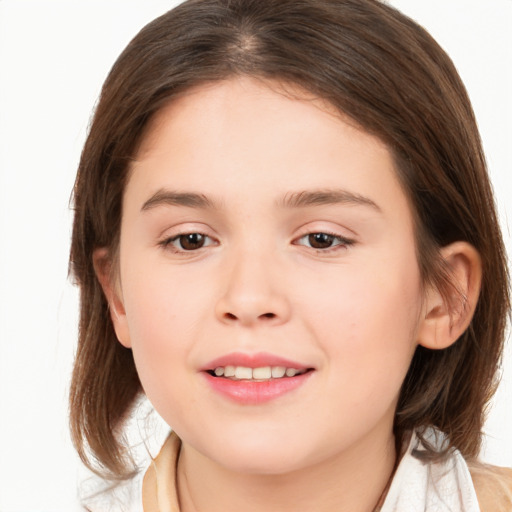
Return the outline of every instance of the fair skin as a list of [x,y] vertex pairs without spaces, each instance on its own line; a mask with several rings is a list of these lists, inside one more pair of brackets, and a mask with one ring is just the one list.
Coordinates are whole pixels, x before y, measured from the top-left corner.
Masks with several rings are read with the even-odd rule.
[[[196,88],[164,108],[153,121],[134,162],[124,195],[117,277],[112,283],[104,249],[95,253],[96,268],[111,307],[112,318],[120,343],[131,348],[144,390],[153,405],[183,441],[178,470],[179,499],[183,511],[372,511],[392,474],[396,458],[392,425],[399,391],[418,342],[430,348],[444,348],[456,340],[469,321],[478,294],[479,257],[469,245],[459,242],[443,250],[469,306],[450,315],[440,293],[423,287],[416,257],[413,221],[409,202],[397,179],[391,154],[382,142],[341,117],[320,100],[292,97],[253,79],[240,78]],[[282,358],[305,371],[293,387],[261,401],[266,378],[249,385],[242,379],[229,382],[231,395],[219,392],[213,372],[211,361],[241,357],[246,367],[259,367],[272,358]]]

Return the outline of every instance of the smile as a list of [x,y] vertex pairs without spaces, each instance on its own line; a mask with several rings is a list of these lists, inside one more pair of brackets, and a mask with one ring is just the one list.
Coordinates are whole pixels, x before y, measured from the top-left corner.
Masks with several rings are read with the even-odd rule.
[[208,372],[211,376],[227,378],[233,380],[244,380],[260,382],[276,379],[288,378],[303,374],[307,372],[307,369],[299,369],[281,366],[267,366],[255,368],[240,366],[227,365],[226,367],[220,366]]
[[261,405],[296,392],[305,385],[316,372],[314,367],[267,353],[250,354],[236,353],[231,353],[216,359],[204,366],[200,372],[204,377],[211,391],[223,398],[240,405]]

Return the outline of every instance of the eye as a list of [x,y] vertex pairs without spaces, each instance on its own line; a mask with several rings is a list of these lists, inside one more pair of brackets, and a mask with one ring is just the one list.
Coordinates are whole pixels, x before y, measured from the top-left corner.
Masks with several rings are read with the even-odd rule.
[[201,233],[193,232],[195,233],[183,233],[167,239],[159,243],[165,248],[171,248],[178,252],[188,252],[197,250],[214,244],[214,241],[208,236]]
[[313,249],[320,250],[324,250],[324,251],[338,247],[345,247],[353,244],[353,241],[338,235],[322,232],[317,232],[313,233],[310,233],[299,238],[296,243],[299,245],[304,245]]

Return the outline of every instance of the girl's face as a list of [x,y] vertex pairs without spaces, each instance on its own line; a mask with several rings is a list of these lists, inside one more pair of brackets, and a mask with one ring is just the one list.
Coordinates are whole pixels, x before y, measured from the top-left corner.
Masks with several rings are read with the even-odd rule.
[[121,343],[132,348],[143,389],[160,414],[184,441],[184,446],[233,471],[273,474],[296,470],[341,456],[361,456],[361,451],[392,443],[392,424],[399,391],[415,350],[424,315],[422,284],[416,257],[412,212],[396,176],[392,158],[385,144],[335,114],[333,109],[313,98],[295,99],[259,81],[240,78],[197,88],[159,112],[134,162],[124,196],[120,246],[118,300],[114,305],[113,318]]

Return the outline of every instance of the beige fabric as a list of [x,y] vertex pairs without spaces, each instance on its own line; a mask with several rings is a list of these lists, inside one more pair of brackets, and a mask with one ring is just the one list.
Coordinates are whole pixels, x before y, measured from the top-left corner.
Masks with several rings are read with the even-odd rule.
[[142,493],[143,509],[144,512],[180,512],[176,487],[176,471],[177,463],[181,446],[181,442],[176,434],[171,433],[164,444],[159,454],[149,467],[144,477]]
[[[142,492],[143,508],[144,512],[180,512],[176,488],[176,468],[181,446],[181,442],[176,434],[171,433],[162,448],[159,454],[149,467],[144,477]],[[469,467],[471,475],[478,498],[481,512],[512,512],[512,469],[472,463]]]
[[478,463],[469,464],[470,471],[477,494],[481,512],[512,512],[512,469],[486,465]]

